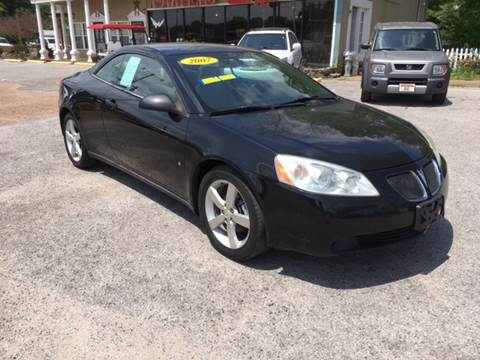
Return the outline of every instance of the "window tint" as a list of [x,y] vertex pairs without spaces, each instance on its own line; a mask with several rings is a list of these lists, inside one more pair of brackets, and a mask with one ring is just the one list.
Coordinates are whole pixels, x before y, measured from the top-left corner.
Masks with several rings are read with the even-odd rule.
[[173,102],[177,101],[177,96],[174,84],[163,65],[156,60],[143,56],[130,54],[132,55],[126,55],[124,62],[124,68],[120,79],[118,85],[140,96],[144,97],[152,95],[168,95]]
[[123,71],[122,63],[125,58],[125,55],[121,55],[116,57],[111,60],[99,70],[95,75],[108,82],[113,84],[117,84]]

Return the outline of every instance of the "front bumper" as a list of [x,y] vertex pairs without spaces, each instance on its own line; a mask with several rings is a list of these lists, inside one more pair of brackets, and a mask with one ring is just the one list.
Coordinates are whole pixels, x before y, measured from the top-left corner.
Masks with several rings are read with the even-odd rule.
[[[297,190],[279,183],[271,182],[265,183],[265,190],[263,198],[263,205],[269,245],[274,248],[295,251],[319,256],[332,255],[361,248],[372,247],[411,237],[427,230],[432,222],[443,216],[444,204],[448,194],[448,178],[445,160],[442,165],[443,181],[439,191],[428,200],[420,202],[412,202],[405,199],[387,183],[386,178],[393,173],[408,171],[420,167],[429,160],[425,159],[415,163],[397,168],[366,173],[380,193],[380,197],[351,197],[316,195]],[[419,226],[417,206],[425,202],[441,203],[441,213],[435,209],[435,215],[423,226]]]
[[[405,75],[402,77],[392,75],[388,77],[371,77],[365,85],[364,83],[364,89],[370,92],[380,94],[404,94],[427,95],[446,93],[448,89],[450,75],[446,75],[442,77],[408,77]],[[400,92],[400,83],[411,84],[415,84],[415,92]]]

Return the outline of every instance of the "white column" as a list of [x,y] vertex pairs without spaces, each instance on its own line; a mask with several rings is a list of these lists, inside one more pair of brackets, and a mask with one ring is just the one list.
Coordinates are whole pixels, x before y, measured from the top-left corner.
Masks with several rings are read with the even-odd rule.
[[[110,24],[109,5],[109,0],[104,0],[104,24]],[[110,40],[110,31],[106,29],[105,32],[105,39],[107,46]]]
[[78,60],[78,55],[79,53],[76,46],[76,40],[74,30],[73,14],[72,9],[71,0],[67,0],[66,2],[67,6],[67,11],[69,27],[70,35],[71,52],[70,53],[71,57],[71,61],[75,62],[76,61]]
[[40,6],[39,4],[35,4],[36,14],[38,29],[40,45],[40,49],[39,53],[41,61],[42,60],[47,60],[48,58],[48,51],[46,50],[45,43],[43,28],[43,24],[41,15]]
[[55,60],[61,60],[63,56],[63,52],[60,46],[59,36],[59,32],[56,15],[56,10],[54,2],[50,2],[51,12],[52,21],[54,34],[55,42],[55,49],[54,54]]
[[96,53],[94,46],[93,30],[87,28],[91,25],[90,15],[89,2],[89,0],[84,0],[85,19],[86,19],[87,32],[88,48],[87,54],[88,58],[88,62],[93,62],[92,58]]
[[62,41],[64,56],[63,54],[63,59],[68,59],[68,40],[66,34],[66,26],[64,10],[64,6],[62,5],[61,4],[59,8],[60,10],[60,15],[61,25],[62,37],[63,43]]

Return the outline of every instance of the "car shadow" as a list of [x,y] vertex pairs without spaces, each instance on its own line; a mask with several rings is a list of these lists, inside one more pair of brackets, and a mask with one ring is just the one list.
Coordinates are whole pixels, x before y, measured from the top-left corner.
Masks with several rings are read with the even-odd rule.
[[449,259],[448,254],[453,242],[454,233],[453,228],[448,220],[444,219],[433,225],[429,232],[410,239],[371,249],[362,250],[334,257],[316,257],[284,251],[273,251],[249,261],[244,265],[261,270],[273,270],[280,269],[280,274],[325,287],[339,289],[356,289],[372,287],[397,281],[418,275],[427,275],[433,271]]
[[447,98],[443,104],[436,104],[432,102],[430,95],[399,95],[379,94],[375,94],[370,104],[375,105],[406,107],[447,107],[452,105],[453,103]]
[[164,207],[201,229],[201,225],[199,217],[194,214],[187,206],[165,194],[161,191],[156,189],[125,173],[111,166],[104,164],[100,164],[93,168],[89,169],[89,171],[99,173],[121,183]]
[[[321,286],[338,289],[356,289],[382,285],[422,274],[429,274],[449,259],[448,254],[453,242],[454,233],[453,228],[447,219],[443,219],[432,226],[429,232],[410,239],[367,250],[362,250],[334,257],[317,257],[286,251],[272,250],[241,265],[265,271],[280,270],[278,274],[295,278]],[[203,232],[199,217],[192,212],[184,205],[158,190],[117,169],[107,165],[100,165],[90,170],[100,173],[117,181],[145,196],[171,211],[197,227]]]

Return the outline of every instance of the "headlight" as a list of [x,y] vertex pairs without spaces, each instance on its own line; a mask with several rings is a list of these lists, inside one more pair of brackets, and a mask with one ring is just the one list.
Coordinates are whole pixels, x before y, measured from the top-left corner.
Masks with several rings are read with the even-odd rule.
[[353,196],[379,196],[378,191],[364,175],[356,171],[337,165],[321,161],[300,157],[280,154],[275,157],[275,167],[278,180],[281,182],[309,192],[330,195]]
[[441,167],[442,163],[441,161],[441,157],[437,147],[432,138],[422,129],[418,127],[417,128],[425,138],[427,140],[428,144],[432,150],[439,166]]
[[386,69],[386,65],[384,64],[371,64],[371,72],[374,74],[384,74]]
[[445,75],[448,71],[448,67],[449,68],[447,64],[442,64],[440,65],[434,65],[433,68],[433,75],[437,76],[441,76]]

